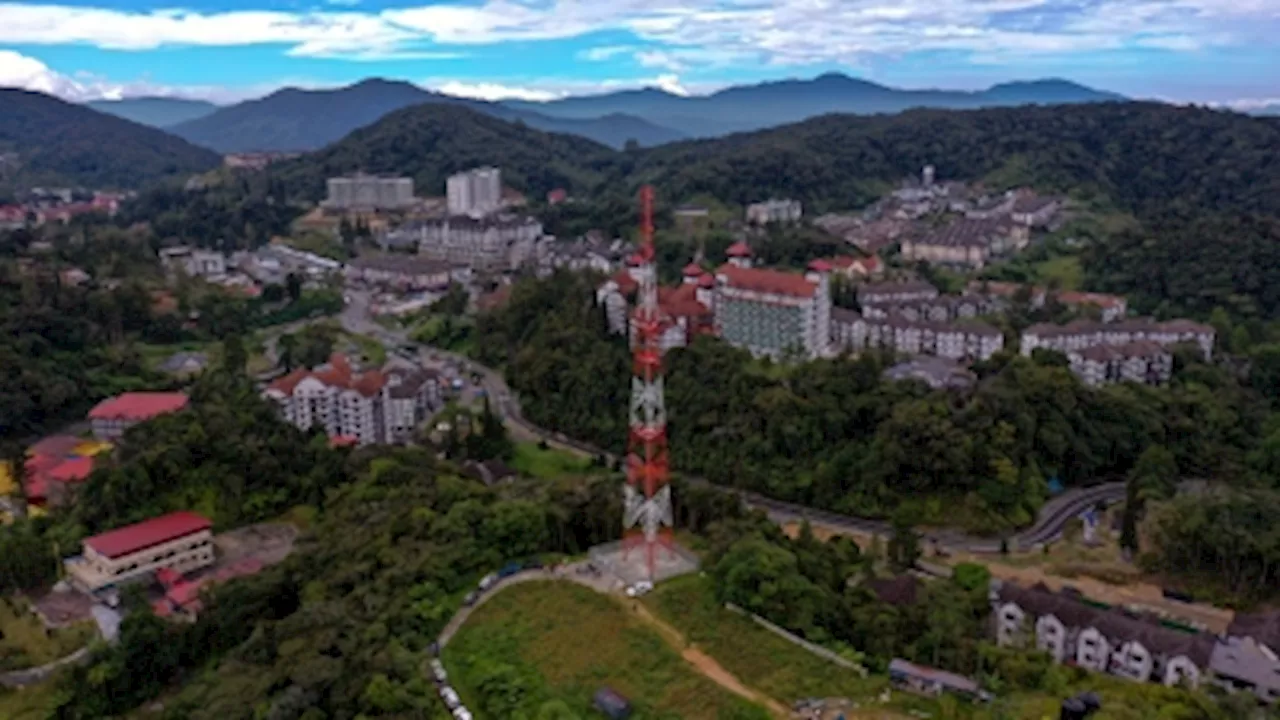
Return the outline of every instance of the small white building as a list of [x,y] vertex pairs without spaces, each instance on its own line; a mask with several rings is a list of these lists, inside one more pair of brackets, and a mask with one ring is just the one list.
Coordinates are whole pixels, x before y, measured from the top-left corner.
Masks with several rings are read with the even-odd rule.
[[159,253],[162,266],[169,272],[181,272],[190,277],[198,277],[208,279],[215,279],[224,276],[227,271],[227,264],[225,256],[220,252],[196,249],[185,246],[162,248]]
[[90,537],[83,540],[83,554],[65,559],[64,564],[71,582],[86,592],[94,592],[142,578],[163,568],[171,568],[181,575],[213,564],[215,558],[210,520],[195,513],[182,511],[173,513]]
[[775,223],[796,223],[802,218],[802,209],[800,201],[771,199],[764,202],[751,204],[746,207],[746,222],[759,225]]

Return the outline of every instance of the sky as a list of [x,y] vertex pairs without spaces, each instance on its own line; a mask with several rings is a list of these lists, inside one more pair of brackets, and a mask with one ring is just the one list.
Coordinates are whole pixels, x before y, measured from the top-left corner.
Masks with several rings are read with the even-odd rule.
[[1058,77],[1140,98],[1229,105],[1244,109],[1280,101],[1280,0],[70,0],[59,5],[0,1],[0,86],[24,87],[75,100],[160,95],[200,98],[225,103],[261,96],[283,86],[335,87],[373,76],[399,79],[457,95],[485,98],[547,99],[636,87],[659,87],[679,94],[701,94],[730,85],[839,72],[896,87],[978,89],[1003,81]]

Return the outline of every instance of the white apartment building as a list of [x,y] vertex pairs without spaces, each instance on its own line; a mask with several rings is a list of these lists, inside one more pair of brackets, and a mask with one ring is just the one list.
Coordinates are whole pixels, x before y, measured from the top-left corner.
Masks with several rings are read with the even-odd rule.
[[1213,327],[1182,319],[1159,323],[1149,318],[1134,318],[1107,323],[1079,320],[1063,325],[1039,324],[1026,328],[1021,337],[1021,352],[1028,357],[1037,348],[1056,350],[1068,355],[1098,345],[1124,346],[1137,341],[1150,341],[1167,348],[1180,343],[1189,343],[1198,346],[1206,360],[1211,357],[1216,334]]
[[393,232],[397,237],[397,241],[416,241],[421,255],[426,258],[456,265],[466,265],[477,271],[494,272],[511,271],[536,260],[536,246],[543,233],[542,223],[531,217],[511,215],[493,215],[482,218],[460,215],[442,219],[426,221],[403,226]]
[[142,578],[165,567],[183,574],[211,565],[214,561],[212,522],[193,512],[176,512],[84,539],[82,554],[63,561],[71,582],[83,590],[91,593]]
[[939,296],[939,290],[926,281],[911,281],[868,283],[859,286],[857,292],[858,304],[864,308],[871,305],[888,305],[909,303],[933,300]]
[[832,331],[834,344],[839,348],[857,352],[873,348],[881,348],[908,355],[929,355],[956,361],[984,360],[1003,349],[1005,339],[999,329],[978,321],[937,322],[921,319],[911,321],[896,311],[870,318],[850,309],[833,309]]
[[923,261],[935,264],[980,269],[992,259],[1023,248],[1030,242],[1027,228],[1008,221],[962,219],[919,238],[909,238],[902,241],[901,249],[903,258],[909,261]]
[[497,211],[502,207],[502,186],[500,169],[485,166],[448,177],[446,185],[448,214],[453,215],[465,215],[475,217],[481,217]]
[[162,266],[170,273],[181,272],[190,277],[199,277],[207,279],[219,278],[225,275],[227,271],[227,262],[225,256],[220,252],[196,249],[185,246],[176,246],[168,248],[162,248],[159,253]]
[[1063,593],[1054,593],[1042,585],[1030,588],[994,581],[991,596],[997,644],[1004,646],[1033,646],[1047,653],[1055,662],[1075,664],[1080,667],[1141,682],[1151,681],[1171,686],[1183,683],[1195,688],[1208,673],[1216,642],[1213,635],[1178,630],[1127,615],[1118,610],[1095,607]]
[[716,270],[713,306],[715,333],[731,344],[746,349],[755,355],[777,358],[793,352],[808,359],[830,355],[831,322],[830,265],[824,261],[814,261],[805,274],[753,268],[751,264],[751,251],[743,242],[728,248],[729,261]]
[[802,207],[800,201],[771,199],[764,202],[751,204],[746,207],[746,221],[753,224],[762,225],[773,223],[791,223],[798,222],[802,216]]
[[[358,444],[391,443],[401,439],[408,428],[415,427],[426,419],[425,412],[439,403],[438,384],[427,373],[414,373],[393,368],[356,372],[344,356],[335,353],[327,364],[310,370],[298,369],[272,382],[262,395],[278,404],[284,418],[304,431],[319,426],[331,438],[353,438]],[[424,415],[408,417],[408,412],[424,411]],[[409,399],[410,403],[394,402]]]
[[1086,384],[1093,386],[1118,382],[1130,382],[1155,385],[1164,384],[1170,379],[1173,365],[1173,355],[1159,344],[1148,340],[1139,340],[1121,345],[1097,345],[1068,353],[1071,370]]
[[328,198],[321,205],[330,209],[342,211],[359,210],[393,210],[402,209],[414,203],[414,184],[412,178],[402,177],[384,177],[358,173],[352,176],[331,178],[327,181]]

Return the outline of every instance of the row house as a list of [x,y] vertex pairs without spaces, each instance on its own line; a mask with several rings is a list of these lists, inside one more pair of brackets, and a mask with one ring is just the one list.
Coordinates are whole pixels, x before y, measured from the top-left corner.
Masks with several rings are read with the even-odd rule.
[[1160,322],[1145,317],[1108,323],[1079,320],[1064,325],[1042,324],[1033,325],[1023,332],[1021,340],[1021,353],[1028,356],[1037,348],[1056,350],[1068,355],[1098,345],[1127,345],[1136,341],[1150,341],[1166,348],[1183,343],[1197,345],[1206,361],[1211,357],[1216,333],[1213,327],[1183,319]]
[[993,312],[994,306],[982,296],[970,295],[941,295],[930,299],[888,304],[869,304],[863,307],[862,314],[869,319],[885,319],[891,314],[896,313],[911,321],[945,322],[964,319],[970,319]]
[[1133,616],[1115,609],[1096,607],[1068,594],[1053,592],[1042,584],[1027,589],[1008,582],[993,581],[991,595],[997,645],[1014,647],[1031,645],[1046,653],[1055,661],[1140,682],[1155,682],[1170,686],[1179,685],[1197,686],[1209,672],[1216,641],[1213,635],[1168,627],[1151,618]]
[[403,290],[443,290],[453,283],[466,284],[470,282],[472,274],[470,266],[452,265],[446,262],[413,256],[401,255],[363,255],[352,259],[345,265],[344,272],[347,281]]
[[1016,223],[1025,227],[1045,227],[1050,223],[1061,208],[1062,203],[1058,198],[1047,196],[1040,196],[1033,193],[1023,193],[1018,195],[1009,211],[1010,218]]
[[978,321],[966,321],[947,323],[908,320],[895,312],[879,319],[866,317],[854,311],[836,308],[833,312],[833,339],[838,347],[856,352],[871,348],[882,348],[909,355],[930,355],[953,360],[985,360],[1003,348],[1004,339],[1000,329]]
[[1142,384],[1157,385],[1167,383],[1172,373],[1173,355],[1162,346],[1149,340],[1140,340],[1121,345],[1098,345],[1068,353],[1071,370],[1086,384],[1094,386],[1119,382],[1133,382]]
[[321,428],[329,437],[354,438],[359,445],[396,442],[405,439],[439,403],[439,386],[436,378],[426,373],[415,373],[390,366],[384,370],[355,371],[345,356],[335,353],[328,363],[313,369],[298,369],[272,382],[263,392],[263,396],[277,404],[283,417],[302,430]]
[[776,223],[796,223],[802,218],[802,207],[800,201],[771,199],[767,201],[748,205],[746,209],[746,222],[761,225]]
[[1003,308],[1021,292],[1025,292],[1029,305],[1033,308],[1042,308],[1051,297],[1058,302],[1075,310],[1096,309],[1102,322],[1114,322],[1125,318],[1127,311],[1127,301],[1122,296],[1100,293],[1072,291],[1063,291],[1051,292],[1045,288],[1017,283],[979,280],[970,282],[965,290],[965,294],[978,295],[989,299],[995,308]]
[[919,280],[906,281],[862,284],[857,291],[857,299],[860,307],[865,308],[872,305],[893,305],[933,300],[939,296],[939,290],[927,282]]
[[909,261],[923,261],[937,264],[979,269],[985,266],[991,259],[1024,248],[1030,240],[1027,229],[1004,220],[984,220],[962,219],[920,237],[904,239],[902,243],[902,257]]
[[538,265],[537,274],[541,277],[549,277],[556,269],[565,269],[573,271],[592,271],[607,273],[614,271],[635,251],[634,245],[621,239],[606,241],[602,238],[589,236],[573,241],[557,241],[553,238],[538,244],[535,253]]

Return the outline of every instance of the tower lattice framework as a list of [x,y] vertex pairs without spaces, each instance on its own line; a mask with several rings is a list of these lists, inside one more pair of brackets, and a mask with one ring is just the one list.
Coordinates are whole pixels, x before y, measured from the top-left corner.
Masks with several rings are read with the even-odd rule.
[[641,214],[641,237],[638,255],[639,295],[632,317],[633,341],[633,367],[628,450],[624,491],[624,553],[640,548],[644,551],[649,580],[653,581],[659,548],[670,550],[673,519],[664,395],[661,339],[667,323],[659,308],[652,216],[653,190],[646,185],[640,190]]

